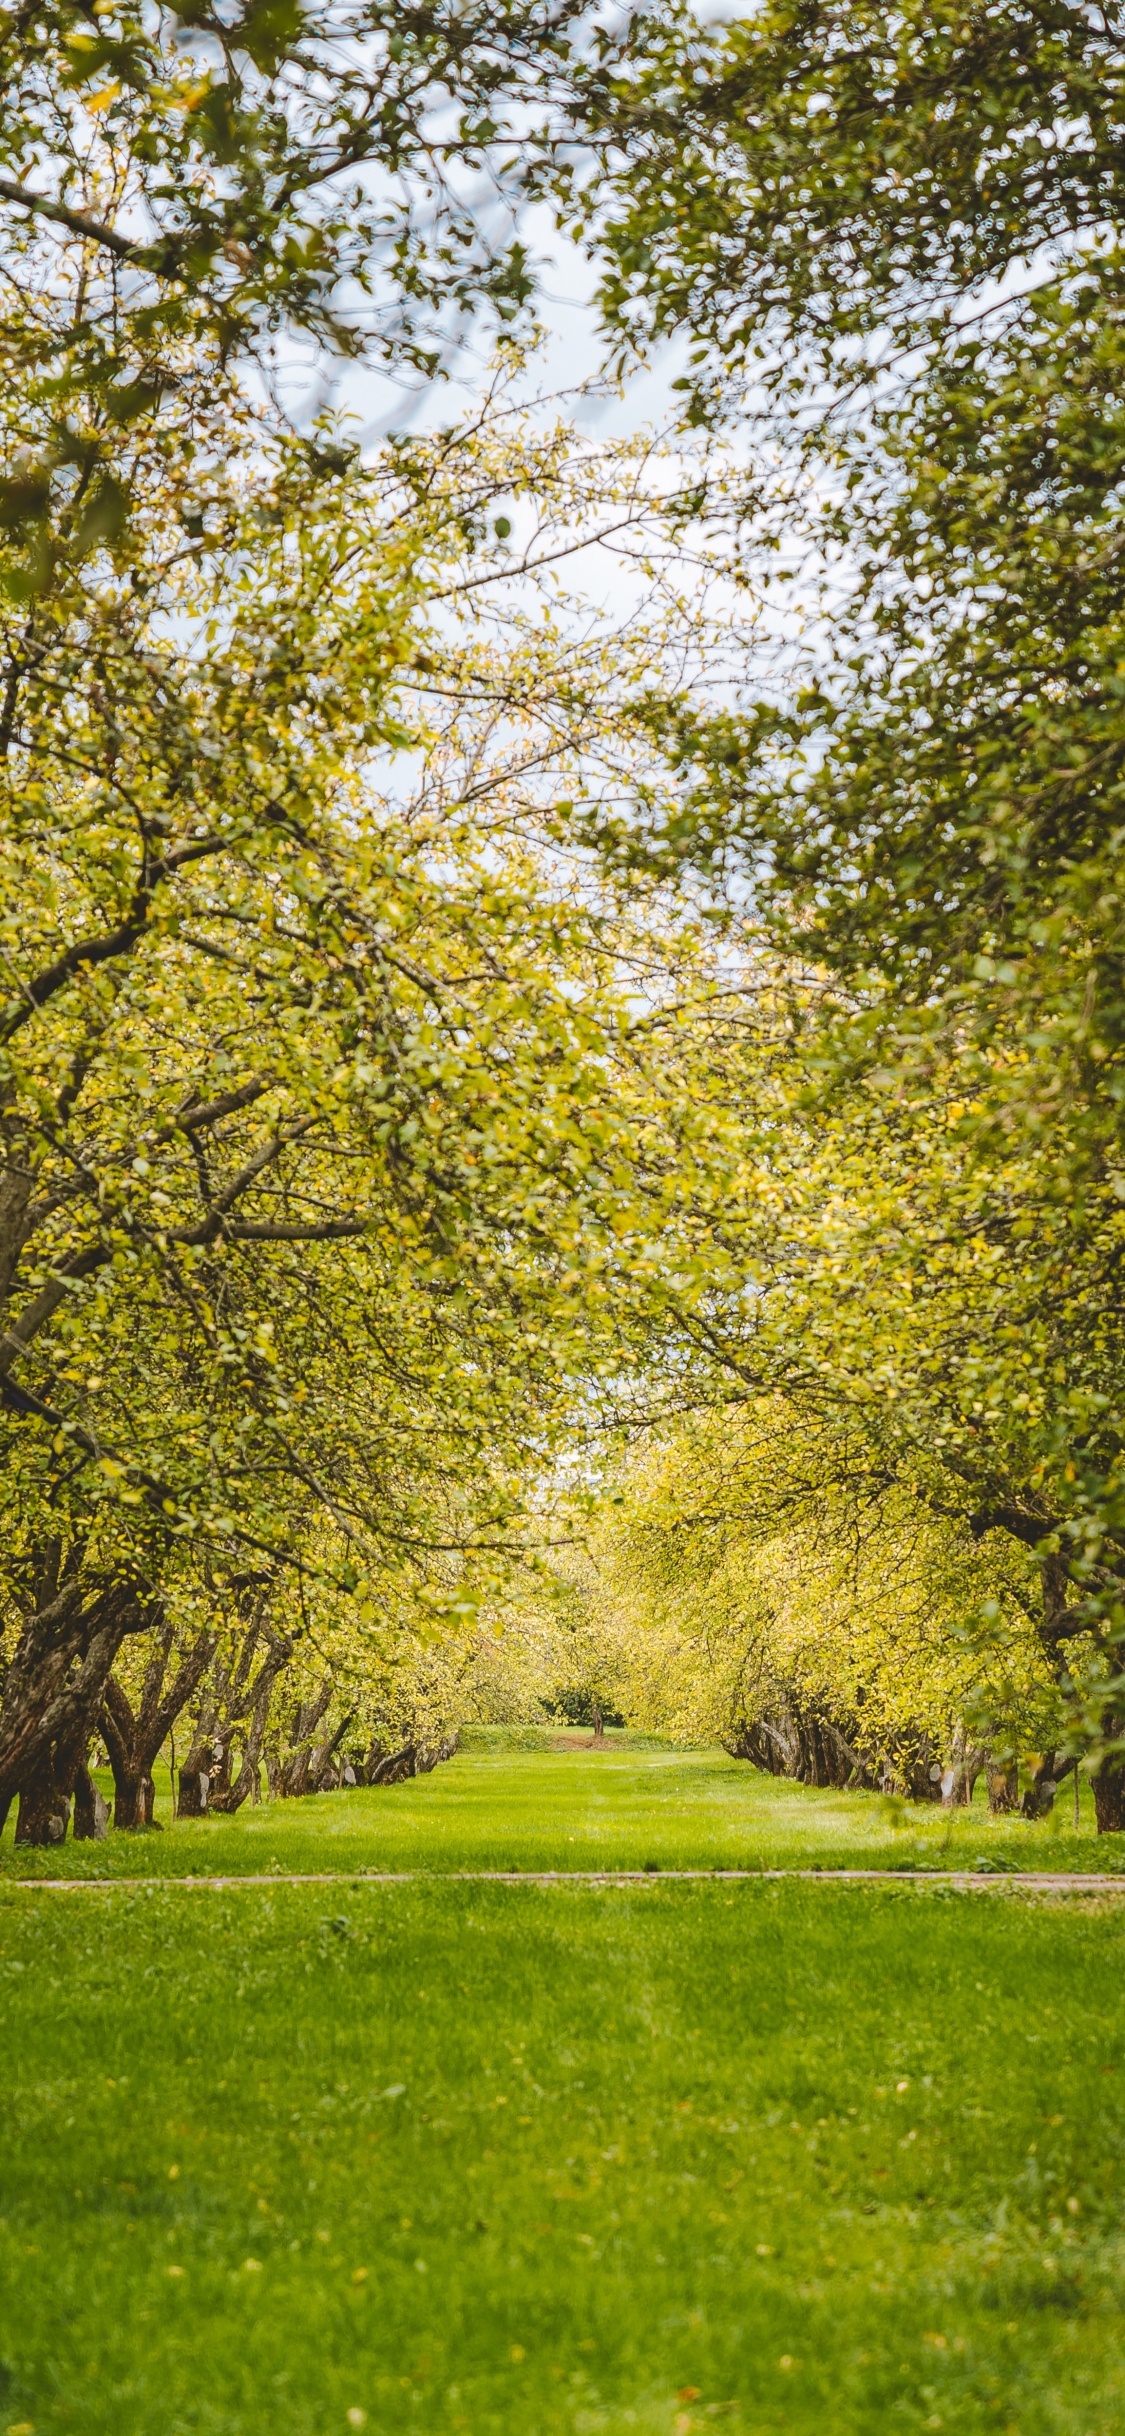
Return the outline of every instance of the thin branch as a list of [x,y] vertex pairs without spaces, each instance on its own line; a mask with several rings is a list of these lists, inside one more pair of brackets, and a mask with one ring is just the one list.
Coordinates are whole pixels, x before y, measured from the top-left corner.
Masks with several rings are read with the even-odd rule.
[[100,222],[53,199],[39,194],[9,179],[0,177],[0,195],[31,213],[45,217],[65,227],[73,234],[90,239],[123,259],[134,260],[142,258],[146,249]]

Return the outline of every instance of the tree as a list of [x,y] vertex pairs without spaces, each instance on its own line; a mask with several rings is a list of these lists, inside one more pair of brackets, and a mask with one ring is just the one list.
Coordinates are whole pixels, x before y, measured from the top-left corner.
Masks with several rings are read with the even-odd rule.
[[589,94],[590,170],[572,172],[573,211],[605,251],[604,313],[624,348],[686,329],[693,359],[684,383],[688,418],[743,413],[757,450],[740,563],[767,570],[783,545],[810,645],[748,662],[740,699],[717,715],[654,704],[654,731],[680,761],[683,798],[667,824],[604,826],[601,840],[625,864],[731,879],[763,945],[800,966],[806,1091],[829,1131],[821,1300],[803,1262],[789,1316],[815,1328],[819,1360],[883,1447],[909,1437],[946,1469],[940,1499],[1038,1552],[1046,1639],[1062,1677],[1087,1630],[1099,1824],[1125,1825],[1124,1694],[1115,1655],[1125,1622],[1122,1365],[1118,1314],[1122,988],[1116,900],[1120,865],[1121,353],[1123,22],[1120,14],[1023,1],[997,9],[775,7],[715,29],[669,13],[645,39],[605,45]]
[[[55,399],[47,453],[8,484],[8,515],[35,524],[50,462],[78,464],[88,441],[71,423],[101,412],[100,440],[93,450],[118,503],[128,495],[112,465],[116,441],[162,400],[172,405],[184,376],[304,338],[340,357],[366,352],[424,376],[463,321],[485,307],[508,320],[529,294],[528,266],[512,217],[525,183],[522,141],[567,77],[568,5],[400,9],[365,0],[310,11],[297,0],[253,0],[232,17],[195,4],[146,10],[129,1],[97,12],[72,0],[4,8],[5,113],[0,139],[0,250],[6,270],[0,337],[8,361]],[[61,339],[51,301],[73,284],[77,265],[81,305]]]
[[895,1787],[923,1800],[963,1791],[989,1755],[1037,1754],[1040,1779],[1055,1781],[1067,1716],[1038,1634],[1035,1568],[1026,1554],[934,1517],[926,1483],[874,1460],[869,1440],[845,1407],[820,1419],[775,1397],[746,1403],[740,1412],[672,1426],[625,1465],[593,1539],[594,1581],[605,1628],[618,1634],[625,1699],[638,1721],[689,1736],[713,1736],[770,1771],[821,1784]]
[[[175,450],[166,420],[133,429],[129,528],[54,555],[50,585],[8,615],[4,926],[8,969],[0,1217],[8,1323],[0,1354],[9,1445],[7,1561],[14,1594],[32,1605],[41,1547],[61,1545],[64,1573],[112,1598],[117,1642],[93,1635],[108,1667],[185,1547],[235,1581],[250,1562],[299,1568],[318,1517],[331,1519],[339,1586],[362,1601],[364,1574],[504,1534],[526,1462],[541,1463],[605,1326],[606,1237],[638,1220],[608,1076],[631,1018],[620,984],[639,969],[609,900],[578,890],[558,863],[559,787],[622,786],[646,745],[640,676],[692,643],[694,606],[589,623],[580,646],[528,609],[536,584],[601,531],[650,552],[678,521],[636,451],[574,450],[565,432],[520,428],[503,393],[469,434],[388,447],[372,467],[291,438],[226,395],[219,411],[185,402]],[[31,1719],[45,1715],[30,1642],[5,1682],[21,1768],[35,1765]],[[65,1625],[66,1666],[82,1662],[96,1611],[79,1599]],[[495,507],[535,496],[538,521],[515,551]],[[510,574],[525,589],[507,619],[489,620],[486,593]],[[414,795],[388,761],[419,755]]]
[[147,1827],[153,1824],[155,1790],[153,1773],[156,1759],[215,1656],[219,1633],[206,1621],[200,1621],[183,1650],[176,1650],[176,1625],[167,1619],[159,1629],[135,1694],[135,1706],[117,1674],[109,1675],[99,1722],[114,1776],[115,1796],[113,1825],[119,1830]]
[[1125,213],[1121,142],[1125,99],[1125,25],[1118,7],[1088,13],[1061,0],[1008,0],[1000,7],[907,4],[892,15],[867,0],[774,0],[751,14],[709,26],[680,6],[650,11],[605,37],[573,103],[588,149],[568,160],[562,186],[578,228],[603,256],[602,306],[609,332],[633,351],[685,330],[690,336],[696,411],[714,402],[716,379],[739,384],[747,368],[818,425],[809,384],[827,376],[848,391],[873,382],[887,363],[925,364],[925,343],[947,337],[963,300],[1033,261],[1120,229]]

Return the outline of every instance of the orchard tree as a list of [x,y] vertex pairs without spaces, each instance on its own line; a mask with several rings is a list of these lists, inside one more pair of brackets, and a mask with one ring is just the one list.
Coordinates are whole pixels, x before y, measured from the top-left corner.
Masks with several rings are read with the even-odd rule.
[[[222,1552],[230,1576],[297,1563],[315,1517],[331,1519],[340,1588],[448,1545],[503,1539],[525,1466],[547,1458],[576,1369],[611,1365],[610,1247],[653,1228],[621,1149],[638,1089],[620,1070],[637,979],[656,947],[565,861],[560,800],[595,789],[618,801],[651,767],[643,692],[663,659],[680,677],[705,633],[697,602],[668,597],[661,568],[686,510],[650,453],[574,447],[565,431],[522,425],[502,390],[466,434],[391,445],[366,469],[333,441],[298,442],[227,394],[132,428],[129,520],[116,535],[81,533],[65,483],[54,500],[50,582],[26,599],[16,551],[5,633],[3,1136],[0,1225],[9,1582],[30,1636],[6,1678],[2,1800],[57,1748],[62,1727],[45,1692],[55,1669],[88,1716],[124,1632],[166,1626],[150,1602],[180,1546]],[[598,538],[642,562],[628,610],[572,631],[560,568]]]
[[929,1483],[874,1461],[866,1433],[845,1408],[815,1416],[779,1396],[748,1401],[739,1411],[670,1426],[623,1467],[593,1536],[592,1579],[597,1605],[620,1641],[623,1698],[638,1721],[683,1735],[713,1737],[770,1771],[825,1785],[897,1788],[919,1799],[969,1799],[972,1780],[988,1760],[1000,1786],[1015,1754],[1034,1760],[1027,1807],[1036,1815],[1063,1770],[1068,1714],[1036,1627],[1037,1589],[1031,1557],[1008,1540],[976,1540],[966,1525],[934,1514]]
[[[1052,0],[887,10],[783,3],[713,27],[674,10],[604,40],[584,98],[590,150],[568,157],[574,222],[603,250],[603,314],[625,358],[682,332],[690,360],[681,382],[687,419],[743,418],[750,464],[741,564],[769,569],[787,622],[767,624],[723,713],[653,702],[654,734],[679,763],[683,793],[670,822],[605,824],[601,844],[625,867],[688,871],[753,914],[759,946],[796,961],[816,993],[804,1003],[807,1105],[818,1099],[836,1174],[822,1164],[824,1285],[816,1328],[818,1366],[870,1413],[875,1446],[906,1436],[946,1467],[973,1529],[1004,1531],[1042,1563],[1045,1632],[1060,1665],[1088,1627],[1101,1669],[1093,1711],[1100,1824],[1125,1826],[1125,1692],[1114,1657],[1125,1627],[1125,1411],[1117,1280],[1125,1152],[1121,1127],[1122,467],[1125,18]],[[809,1266],[790,1309],[807,1327]]]
[[[0,16],[6,99],[0,139],[0,255],[5,270],[0,325],[6,357],[56,401],[53,439],[8,506],[34,521],[38,486],[55,455],[84,445],[80,426],[100,412],[105,458],[136,417],[175,397],[186,373],[305,341],[336,356],[370,355],[416,378],[428,374],[462,322],[486,310],[506,321],[526,302],[530,274],[513,216],[526,184],[527,138],[567,85],[568,32],[578,12],[564,0],[490,7],[388,7],[383,0],[349,0],[312,10],[293,0],[253,0],[232,14],[201,5],[92,7],[77,0],[7,5]],[[81,307],[61,334],[51,304],[69,285],[76,255],[82,260]]]

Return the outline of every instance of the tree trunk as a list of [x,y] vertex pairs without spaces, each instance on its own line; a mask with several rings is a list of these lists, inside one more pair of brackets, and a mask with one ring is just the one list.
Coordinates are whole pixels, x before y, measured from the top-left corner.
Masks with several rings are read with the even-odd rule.
[[174,1815],[179,1819],[206,1815],[208,1803],[214,1753],[214,1732],[226,1685],[221,1669],[219,1676],[203,1705],[186,1755],[180,1767]]
[[283,1798],[297,1798],[317,1789],[315,1781],[311,1782],[315,1731],[329,1706],[333,1689],[332,1681],[328,1677],[309,1701],[298,1702],[290,1723],[289,1734],[290,1749],[278,1769],[275,1782],[278,1795]]
[[108,1832],[109,1808],[99,1788],[94,1782],[87,1763],[83,1762],[77,1771],[74,1788],[74,1815],[73,1832],[75,1840],[105,1840]]
[[270,1634],[270,1646],[247,1697],[252,1700],[251,1717],[237,1777],[231,1782],[229,1744],[225,1752],[223,1781],[218,1795],[209,1806],[226,1814],[234,1814],[247,1798],[257,1801],[260,1797],[259,1768],[274,1687],[278,1676],[291,1659],[293,1646],[290,1641]]
[[972,1747],[968,1745],[964,1726],[958,1726],[953,1735],[950,1767],[942,1773],[941,1784],[943,1807],[971,1807],[974,1786],[985,1759],[984,1747]]
[[459,1744],[459,1734],[455,1730],[451,1735],[443,1736],[436,1745],[430,1745],[417,1749],[415,1773],[420,1774],[428,1773],[453,1756]]
[[216,1740],[212,1765],[209,1773],[208,1810],[223,1812],[228,1806],[231,1783],[231,1772],[234,1744],[233,1732],[229,1731]]
[[130,1770],[126,1775],[115,1772],[115,1793],[113,1823],[115,1830],[144,1830],[154,1825],[154,1782],[151,1776]]
[[148,1628],[153,1615],[133,1587],[114,1584],[96,1591],[86,1605],[81,1583],[72,1577],[26,1624],[6,1674],[0,1716],[0,1807],[6,1811],[15,1792],[19,1793],[18,1843],[53,1843],[65,1836],[72,1790],[86,1754],[109,1671],[126,1634]]
[[989,1809],[994,1816],[1015,1811],[1019,1802],[1018,1765],[1016,1761],[998,1763],[990,1759],[986,1761],[986,1773]]
[[5,1675],[0,1714],[0,1807],[6,1808],[15,1794],[28,1787],[28,1815],[35,1813],[40,1796],[34,1790],[48,1767],[58,1788],[66,1791],[57,1761],[65,1746],[68,1763],[76,1770],[88,1744],[109,1671],[126,1635],[147,1628],[152,1614],[132,1587],[113,1585],[96,1590],[87,1602],[80,1580],[73,1578],[25,1624]]
[[156,1757],[211,1661],[217,1642],[216,1632],[208,1630],[196,1636],[167,1690],[164,1683],[174,1644],[174,1627],[165,1623],[146,1673],[136,1714],[122,1687],[112,1676],[107,1685],[101,1723],[114,1775],[115,1792],[114,1825],[120,1829],[144,1829],[155,1825],[153,1769]]
[[1038,1819],[1049,1814],[1053,1806],[1056,1791],[1055,1752],[1050,1751],[1034,1760],[1031,1781],[1025,1791],[1021,1805],[1022,1814],[1029,1819]]
[[332,1765],[338,1747],[354,1715],[354,1710],[344,1717],[331,1736],[323,1736],[310,1755],[305,1791],[312,1792],[326,1789],[332,1773]]
[[1097,1832],[1100,1834],[1125,1832],[1125,1761],[1120,1753],[1115,1753],[1103,1761],[1092,1778]]
[[387,1786],[417,1775],[417,1747],[412,1741],[396,1752],[385,1755],[369,1773],[368,1783],[373,1786]]
[[64,1841],[69,1821],[70,1799],[57,1785],[52,1754],[47,1754],[35,1769],[26,1774],[20,1790],[15,1840],[17,1845],[48,1846]]
[[208,1801],[209,1781],[209,1771],[200,1764],[193,1764],[189,1754],[189,1761],[182,1764],[179,1776],[176,1809],[176,1815],[178,1819],[200,1817],[206,1814]]

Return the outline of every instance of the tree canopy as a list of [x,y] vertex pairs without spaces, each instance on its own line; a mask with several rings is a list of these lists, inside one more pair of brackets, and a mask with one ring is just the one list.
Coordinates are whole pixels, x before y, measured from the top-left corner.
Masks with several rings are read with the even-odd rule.
[[[562,1460],[592,1481],[614,1433],[689,1445],[684,1416],[731,1409],[740,1445],[754,1411],[790,1414],[824,1466],[814,1505],[824,1547],[868,1496],[881,1516],[886,1563],[942,1585],[925,1613],[963,1616],[975,1583],[994,1636],[1009,1629],[1010,1678],[1093,1754],[1102,1825],[1125,1824],[1125,1405],[1118,1286],[1125,1183],[1121,1132],[1122,91],[1119,15],[1024,0],[1001,9],[769,7],[723,26],[674,5],[596,28],[567,8],[13,12],[1,182],[2,1015],[0,1282],[9,1595],[24,1638],[4,1696],[65,1775],[67,1738],[130,1633],[214,1631],[208,1600],[247,1600],[255,1664],[285,1634],[279,1567],[354,1600],[361,1622],[394,1571],[411,1575],[409,1598],[469,1613],[520,1548],[529,1482]],[[286,371],[301,349],[370,352],[416,378],[482,307],[512,324],[535,279],[523,247],[522,204],[544,198],[601,267],[601,310],[611,356],[682,336],[683,425],[673,452],[582,442],[541,415],[519,418],[501,374],[475,413],[426,439],[361,446],[327,413],[296,430],[283,407]],[[788,1567],[810,1585],[805,1637],[771,1591],[789,1658],[854,1718],[859,1599],[810,1551],[811,1508],[737,1556],[735,1603],[760,1601],[761,1566]],[[612,616],[553,588],[560,569],[594,539],[617,549],[628,605]],[[864,1697],[899,1664],[893,1632],[865,1657]],[[695,1507],[722,1436],[690,1440]],[[782,1521],[791,1489],[775,1466],[749,1467]],[[954,1716],[944,1654],[924,1730]],[[227,1723],[256,1678],[229,1678]]]

